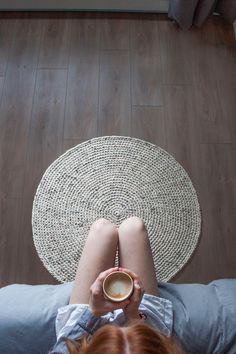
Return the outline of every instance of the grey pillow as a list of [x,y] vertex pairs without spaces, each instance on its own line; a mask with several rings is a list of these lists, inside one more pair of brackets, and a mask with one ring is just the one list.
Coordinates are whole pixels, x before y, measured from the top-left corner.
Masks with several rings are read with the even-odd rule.
[[34,286],[30,285],[13,284],[0,289],[0,354],[46,354],[56,342],[55,329],[55,319],[58,308],[65,305],[69,302],[69,298],[72,287],[72,283],[67,283],[60,285],[38,285]]
[[236,354],[236,279],[222,279],[213,281],[207,285],[199,284],[176,284],[159,282],[159,287],[161,296],[172,301],[173,305],[174,319],[174,330],[186,350],[192,354]]

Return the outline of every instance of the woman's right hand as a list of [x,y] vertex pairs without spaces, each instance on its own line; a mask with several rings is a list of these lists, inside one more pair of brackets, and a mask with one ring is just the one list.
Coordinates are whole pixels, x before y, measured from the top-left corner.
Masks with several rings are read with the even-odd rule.
[[136,274],[130,270],[125,268],[119,268],[119,271],[123,271],[127,273],[133,278],[134,284],[134,290],[132,295],[129,299],[130,303],[123,308],[123,311],[128,321],[135,319],[140,319],[139,314],[139,306],[140,304],[145,291],[144,287],[140,279],[137,274]]
[[110,301],[109,299],[106,299],[103,293],[103,289],[102,286],[103,282],[107,275],[118,270],[118,267],[114,267],[116,268],[111,268],[99,274],[99,275],[95,281],[90,288],[90,292],[89,307],[92,312],[95,316],[100,316],[104,315],[109,312],[113,311],[117,309],[123,309],[126,305],[130,303],[130,300],[128,299],[118,303]]

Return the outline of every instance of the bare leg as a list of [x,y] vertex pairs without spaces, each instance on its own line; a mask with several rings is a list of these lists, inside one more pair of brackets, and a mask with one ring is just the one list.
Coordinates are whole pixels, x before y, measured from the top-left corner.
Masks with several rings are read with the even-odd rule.
[[158,289],[157,282],[152,254],[148,237],[146,229],[144,223],[140,218],[136,217],[130,217],[122,222],[122,223],[118,229],[119,237],[119,254],[120,266],[131,270],[139,276],[144,286],[146,294],[158,295]]
[[108,220],[101,218],[94,222],[91,227],[86,243],[83,250],[77,271],[75,281],[70,300],[70,303],[89,303],[90,287],[100,273],[114,266],[115,256],[118,243],[118,232],[116,227]]

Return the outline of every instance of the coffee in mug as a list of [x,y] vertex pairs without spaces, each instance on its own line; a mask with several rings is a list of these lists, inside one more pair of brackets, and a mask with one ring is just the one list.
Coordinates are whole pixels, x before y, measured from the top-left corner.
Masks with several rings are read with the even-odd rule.
[[134,283],[133,285],[133,280],[132,278],[128,273],[120,271],[116,271],[107,275],[103,283],[103,291],[106,297],[112,301],[116,302],[120,302],[125,300],[125,299],[129,298],[133,291]]

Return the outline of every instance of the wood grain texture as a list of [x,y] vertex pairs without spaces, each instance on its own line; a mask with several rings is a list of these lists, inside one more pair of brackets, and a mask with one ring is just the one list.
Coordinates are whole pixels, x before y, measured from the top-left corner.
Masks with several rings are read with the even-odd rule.
[[176,283],[191,282],[192,277],[198,282],[206,283],[214,279],[235,277],[236,259],[234,255],[236,247],[235,229],[236,225],[235,217],[236,205],[236,167],[234,162],[235,148],[232,144],[200,144],[196,152],[193,165],[194,184],[197,191],[202,211],[202,233],[199,245],[190,261],[175,278]]
[[129,37],[130,25],[130,21],[122,16],[122,18],[116,16],[112,18],[111,17],[107,18],[104,15],[104,19],[100,22],[100,49],[103,50],[129,50],[130,41]]
[[236,85],[230,85],[222,83],[222,84],[218,86],[219,98],[219,102],[221,109],[221,120],[224,122],[228,122],[228,129],[230,133],[230,142],[235,144],[236,142]]
[[63,144],[63,153],[79,144],[89,139],[83,138],[75,138],[73,139],[64,139]]
[[175,85],[182,84],[189,84],[193,83],[194,68],[194,55],[195,53],[193,43],[192,44],[193,31],[187,31],[183,33],[181,29],[174,23],[170,21],[161,21],[157,23],[160,32],[160,36],[161,50],[160,49],[162,66],[163,82],[165,84],[171,84]]
[[221,104],[221,96],[220,91],[217,85],[213,86],[205,84],[193,85],[193,95],[194,105],[193,110],[191,114],[194,118],[195,122],[198,122],[199,127],[200,131],[200,143],[231,143],[231,132],[229,118],[228,116],[224,114],[224,110]]
[[232,25],[223,21],[219,24],[214,18],[214,22],[215,36],[216,37],[215,44],[215,55],[213,58],[214,65],[212,69],[213,69],[216,81],[220,87],[224,83],[231,86],[235,86],[236,80],[236,72],[235,68],[236,56],[236,42],[233,29],[232,31]]
[[132,126],[131,130],[132,132],[132,136],[145,140],[157,145],[166,150],[166,140],[165,125],[163,108],[161,107],[137,106],[133,106],[132,111]]
[[119,51],[114,50],[110,51],[101,51],[100,56],[100,74],[99,97],[99,107],[98,130],[98,135],[130,135],[131,110],[130,91],[130,59],[128,51]]
[[179,163],[181,163],[187,171],[191,171],[193,152],[200,140],[200,131],[199,122],[195,120],[194,109],[194,91],[191,85],[169,85],[164,87],[164,107],[165,121],[166,137],[167,151],[173,155]]
[[3,90],[4,81],[4,77],[0,77],[0,105],[1,103],[1,102]]
[[0,143],[2,155],[0,170],[3,182],[0,186],[0,190],[8,197],[18,197],[22,196],[23,185],[24,181],[26,155],[27,151],[27,141],[31,116],[35,83],[37,59],[38,54],[41,29],[39,21],[35,21],[26,19],[17,20],[14,31],[14,37],[13,44],[9,53],[8,65],[5,77],[3,90],[0,109]]
[[159,32],[158,26],[155,15],[149,15],[148,20],[144,21],[143,22],[142,17],[132,20],[131,21],[131,36],[130,40],[131,52],[132,92],[132,105],[150,105],[159,106],[163,104],[162,91],[162,77],[161,56]]
[[95,17],[93,20],[86,17],[80,20],[76,19],[71,19],[70,54],[67,91],[66,112],[66,117],[64,129],[64,138],[71,138],[84,137],[89,138],[97,134],[98,91],[99,69],[99,41],[98,24]]
[[12,45],[10,49],[8,61],[8,71],[15,69],[21,69],[25,71],[35,69],[37,66],[39,51],[39,47],[41,36],[42,27],[40,19],[32,19],[27,16],[23,16],[22,19],[17,18],[14,28]]
[[18,267],[18,279],[24,276],[28,283],[33,283],[52,282],[53,278],[42,265],[37,255],[33,242],[31,224],[31,215],[33,199],[38,185],[42,176],[46,169],[62,152],[63,126],[64,120],[65,98],[66,88],[64,84],[66,77],[66,70],[44,70],[38,70],[30,130],[28,145],[28,153],[24,185],[22,205],[23,211],[21,216],[20,231],[21,238],[18,247],[20,251],[17,259]]
[[69,50],[70,22],[66,18],[62,19],[49,19],[45,18],[47,19],[42,19],[42,38],[38,66],[40,68],[68,68]]
[[46,13],[15,13],[0,15],[0,244],[0,286],[12,283],[58,283],[41,264],[33,243],[31,224],[32,203],[37,186],[46,168],[64,151],[88,139],[103,135],[128,135],[149,141],[162,147],[175,157],[187,171],[197,192],[202,212],[202,231],[200,241],[190,260],[171,281],[178,283],[206,282],[219,278],[236,277],[235,239],[236,189],[236,123],[235,119],[236,105],[236,79],[235,42],[233,29],[218,16],[213,17],[201,28],[195,28],[187,32],[181,30],[163,15],[150,14],[72,13]]
[[[19,226],[21,215],[21,210],[22,198],[12,198],[4,197],[0,194],[0,286],[7,285],[13,282],[17,282],[17,272],[18,266],[16,262],[17,258],[17,255],[19,251],[18,246],[19,242],[18,242],[20,234],[19,233]],[[19,280],[21,282],[24,280],[20,279]]]
[[6,71],[8,59],[9,51],[11,47],[12,43],[14,27],[15,25],[15,21],[14,19],[10,20],[11,19],[6,20],[0,19],[0,69],[0,76],[4,76]]
[[37,72],[37,76],[31,122],[29,137],[29,144],[34,143],[34,150],[28,150],[28,164],[30,160],[35,161],[35,157],[31,156],[35,153],[41,158],[42,163],[39,169],[43,170],[47,167],[48,163],[52,162],[57,155],[61,153],[62,142],[64,122],[64,116],[66,89],[65,84],[66,80],[67,70],[39,69]]
[[185,32],[184,36],[181,30],[176,24],[169,21],[158,21],[158,26],[160,33],[161,53],[163,76],[163,83],[168,84],[189,84],[198,83],[205,84],[207,87],[212,86],[213,90],[217,83],[220,85],[227,82],[228,84],[235,85],[236,77],[235,69],[236,51],[236,44],[231,24],[226,23],[215,16],[201,28],[194,28],[190,31]]

